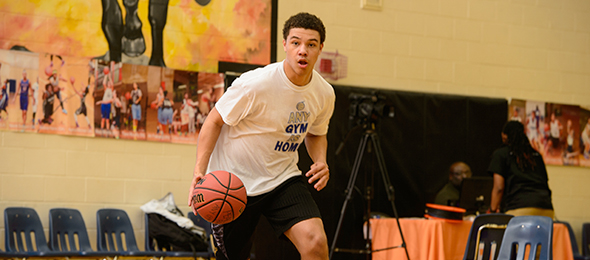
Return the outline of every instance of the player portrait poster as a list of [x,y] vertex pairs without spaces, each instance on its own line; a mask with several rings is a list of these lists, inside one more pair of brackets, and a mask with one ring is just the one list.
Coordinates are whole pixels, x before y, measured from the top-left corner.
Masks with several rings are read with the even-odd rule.
[[551,103],[546,103],[546,113],[543,128],[543,149],[542,153],[546,164],[561,165],[579,165],[579,141],[580,137],[579,114],[580,110],[579,106],[566,105]]
[[122,71],[123,63],[109,62],[101,60],[94,60],[96,79],[94,83],[94,89],[93,93],[94,101],[94,120],[95,136],[99,137],[114,138],[119,139],[121,134],[120,132],[121,124],[121,110],[123,106],[119,97],[123,89],[123,75]]
[[579,119],[579,131],[580,135],[579,140],[579,159],[580,157],[579,164],[581,166],[590,167],[590,109],[580,108]]
[[526,110],[525,112],[526,101],[524,100],[515,99],[511,99],[509,104],[508,115],[509,120],[516,121],[520,122],[524,124],[526,117]]
[[147,89],[147,94],[149,107],[146,114],[146,128],[147,140],[152,141],[171,142],[171,134],[173,131],[172,122],[174,111],[174,91],[173,87],[174,70],[155,66],[149,66],[148,70]]
[[173,119],[171,133],[171,141],[175,143],[184,143],[197,144],[198,134],[203,123],[208,114],[215,104],[224,93],[224,74],[220,73],[194,72],[184,71],[175,71],[174,80],[174,92]]
[[138,140],[146,140],[146,115],[148,104],[147,93],[147,86],[148,70],[149,66],[129,64],[122,64],[121,73],[122,82],[116,90],[118,100],[112,103],[112,109],[119,113],[119,117],[114,116],[116,129],[119,133],[121,139]]
[[93,105],[94,100],[91,94],[93,90],[93,86],[95,79],[93,64],[90,59],[77,57],[65,57],[49,54],[39,54],[40,84],[40,90],[42,93],[41,103],[43,107],[38,131],[42,133],[52,133],[83,136],[94,136],[94,131],[92,126],[93,116]]
[[33,115],[37,116],[41,107],[38,103],[40,99],[39,90],[40,86],[38,78],[39,62],[38,54],[27,52],[0,50],[0,79],[1,83],[0,92],[0,129],[27,132],[34,131],[36,125],[34,122],[37,118],[33,119]]

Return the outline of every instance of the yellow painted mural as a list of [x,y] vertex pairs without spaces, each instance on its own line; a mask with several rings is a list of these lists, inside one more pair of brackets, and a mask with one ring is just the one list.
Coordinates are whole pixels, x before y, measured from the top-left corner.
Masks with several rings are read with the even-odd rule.
[[169,68],[195,71],[216,72],[218,61],[234,62],[264,65],[270,63],[271,8],[271,0],[20,0],[0,2],[0,49],[27,50],[36,53],[45,53],[73,57],[96,58],[103,60],[143,65],[165,66]]

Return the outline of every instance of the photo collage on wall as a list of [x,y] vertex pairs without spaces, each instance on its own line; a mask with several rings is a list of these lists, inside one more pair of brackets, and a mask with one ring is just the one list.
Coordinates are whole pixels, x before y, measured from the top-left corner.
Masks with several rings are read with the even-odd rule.
[[535,101],[511,100],[509,110],[509,119],[522,122],[525,128],[525,131],[533,148],[543,155],[545,163],[551,165],[566,165],[590,167],[590,111],[579,106],[552,103]]
[[200,128],[209,112],[224,92],[224,74],[175,70],[162,67],[111,62],[95,59],[67,57],[18,51],[0,50],[0,78],[2,85],[0,92],[0,130],[6,130],[121,139],[157,141],[179,143],[196,144]]

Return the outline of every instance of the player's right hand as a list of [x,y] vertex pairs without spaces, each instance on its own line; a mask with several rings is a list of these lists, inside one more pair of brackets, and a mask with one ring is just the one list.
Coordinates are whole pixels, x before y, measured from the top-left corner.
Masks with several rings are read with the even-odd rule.
[[201,180],[202,176],[195,174],[194,173],[193,178],[189,191],[188,198],[188,206],[191,207],[192,210],[195,215],[197,215],[197,213],[194,207],[193,206],[194,202],[193,201],[193,191],[195,188],[199,180]]

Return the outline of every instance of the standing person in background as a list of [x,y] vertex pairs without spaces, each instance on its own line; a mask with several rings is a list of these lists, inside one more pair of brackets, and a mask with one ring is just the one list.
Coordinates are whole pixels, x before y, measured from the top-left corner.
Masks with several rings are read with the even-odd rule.
[[[235,221],[221,225],[213,224],[213,232],[217,247],[216,259],[246,260],[250,254],[251,238],[262,215],[266,217],[278,237],[288,238],[295,246],[304,260],[317,259],[328,260],[329,256],[326,234],[319,210],[305,183],[312,184],[315,190],[320,191],[326,186],[330,176],[326,158],[328,125],[334,109],[335,97],[334,89],[313,68],[322,50],[325,37],[325,27],[320,19],[308,13],[299,13],[286,20],[283,30],[283,47],[286,54],[285,60],[242,74],[212,108],[201,129],[198,139],[197,156],[188,201],[188,205],[193,205],[192,190],[205,174],[214,170],[224,170],[234,173],[244,184],[248,195],[246,209]],[[298,147],[304,142],[313,163],[304,176],[298,166]]]
[[502,200],[505,204],[504,210],[506,214],[510,214],[515,216],[532,215],[538,215],[554,218],[554,212],[551,199],[551,191],[548,185],[548,177],[543,157],[533,148],[524,132],[524,127],[520,122],[514,121],[508,121],[504,127],[502,134],[502,139],[505,146],[495,151],[488,169],[489,174],[493,174],[494,182],[491,201],[490,212],[500,212],[500,207]]
[[454,162],[450,167],[448,171],[449,173],[449,181],[437,194],[435,198],[435,204],[451,206],[457,207],[460,197],[461,186],[464,178],[471,178],[472,174],[470,167],[466,163],[462,162]]

